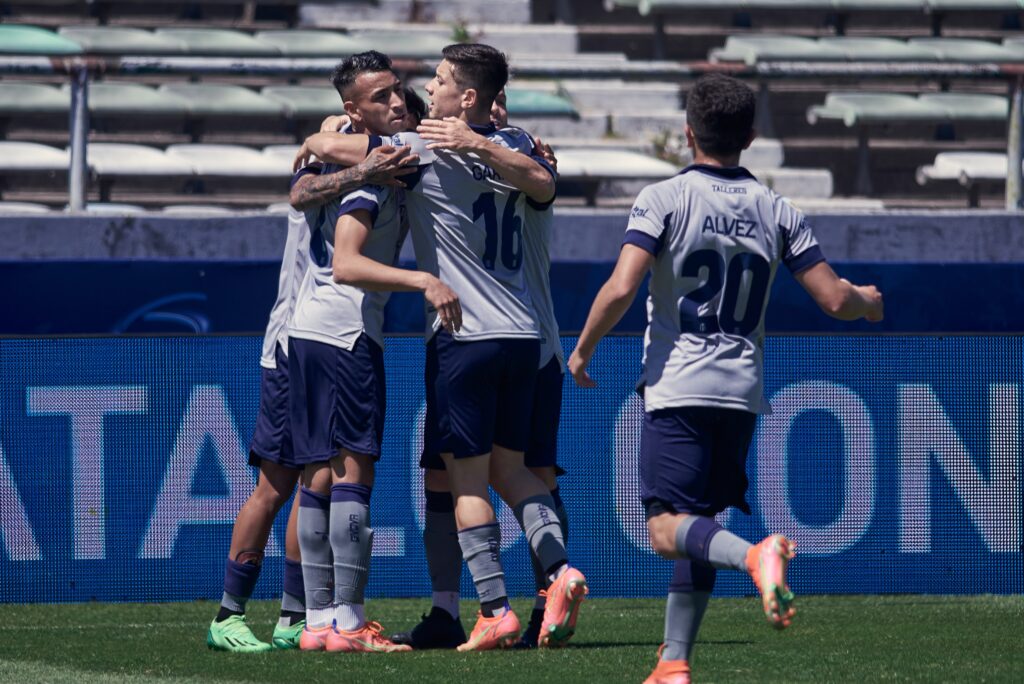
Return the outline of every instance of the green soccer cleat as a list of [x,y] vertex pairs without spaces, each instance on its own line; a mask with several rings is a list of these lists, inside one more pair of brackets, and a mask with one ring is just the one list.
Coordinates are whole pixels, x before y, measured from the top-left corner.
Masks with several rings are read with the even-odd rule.
[[279,622],[275,627],[272,638],[272,644],[274,648],[283,650],[299,648],[300,639],[306,623],[305,620],[301,620],[288,627],[282,627]]
[[272,648],[271,644],[258,640],[246,623],[244,615],[233,615],[220,622],[212,621],[207,636],[207,645],[211,650],[225,651],[237,653],[255,653],[268,651]]

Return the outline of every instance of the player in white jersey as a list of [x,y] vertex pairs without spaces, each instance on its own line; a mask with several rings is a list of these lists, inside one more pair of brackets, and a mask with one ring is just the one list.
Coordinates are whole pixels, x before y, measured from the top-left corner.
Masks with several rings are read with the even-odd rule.
[[[428,146],[415,137],[398,136],[390,142],[409,142],[429,165],[405,179],[418,266],[439,276],[459,294],[462,307],[462,329],[449,334],[436,314],[428,311],[427,389],[429,414],[432,406],[440,426],[443,458],[452,483],[459,540],[481,599],[481,612],[472,634],[460,650],[481,650],[510,645],[519,635],[519,621],[509,607],[499,555],[499,529],[488,497],[488,480],[515,511],[552,582],[545,613],[542,645],[560,645],[571,636],[586,586],[582,573],[568,565],[563,538],[549,491],[523,464],[539,353],[539,331],[523,273],[523,207],[527,196],[544,203],[554,196],[554,177],[543,163],[531,159],[532,141],[526,136],[501,134],[489,121],[492,101],[507,81],[508,65],[502,53],[484,45],[451,45],[443,51],[444,58],[427,88],[431,118],[453,117],[463,120],[483,136],[471,153],[445,153],[445,139],[428,119],[418,130],[433,140]],[[361,141],[345,140],[351,136],[321,134],[309,138],[299,160],[310,153],[333,162],[351,163],[353,152],[360,153]]]
[[[207,643],[212,649],[236,652],[257,652],[277,648],[296,648],[305,622],[304,592],[297,535],[298,507],[293,505],[286,532],[284,580],[281,614],[270,644],[257,639],[245,621],[245,606],[255,587],[263,563],[265,547],[276,515],[293,494],[301,470],[294,459],[288,411],[289,384],[288,379],[287,328],[307,265],[310,231],[304,214],[293,209],[288,214],[288,228],[280,272],[277,297],[270,314],[261,355],[260,405],[249,451],[249,464],[260,469],[256,487],[236,516],[225,571],[224,587],[220,611],[208,630]],[[334,192],[354,190],[369,181],[388,182],[394,173],[403,173],[401,162],[408,154],[389,149],[376,151],[372,158],[332,178]]]
[[[557,443],[563,383],[564,361],[551,293],[549,245],[553,220],[553,203],[537,203],[528,198],[524,214],[523,248],[524,252],[523,271],[541,333],[541,348],[539,368],[533,399],[529,441],[524,456],[524,463],[550,490],[564,538],[568,535],[568,520],[556,477],[561,471],[557,465]],[[410,644],[415,648],[453,648],[466,640],[459,621],[459,591],[462,563],[448,478],[438,448],[437,425],[432,420],[425,425],[425,448],[419,465],[424,468],[425,510],[423,538],[431,582],[433,603],[431,610],[411,631],[391,637],[397,642]],[[537,556],[531,553],[537,596],[529,623],[515,647],[532,648],[538,645],[549,582]],[[456,151],[473,147],[478,135],[461,121],[451,120],[438,127],[448,139],[448,149]],[[508,127],[507,96],[502,89],[491,108],[491,120],[499,131]],[[557,162],[550,148],[537,139],[534,147],[555,170]],[[514,139],[522,134],[517,128],[503,132]]]
[[688,95],[686,136],[695,162],[676,177],[644,188],[633,207],[616,269],[597,296],[568,366],[579,386],[595,385],[585,370],[600,339],[614,327],[630,305],[647,271],[651,272],[642,382],[646,413],[641,438],[641,486],[652,547],[663,557],[676,560],[666,609],[665,638],[657,666],[646,684],[677,684],[690,681],[689,656],[719,568],[749,572],[760,593],[766,618],[778,629],[788,626],[793,615],[793,595],[786,584],[786,567],[794,552],[790,540],[773,534],[754,546],[720,527],[712,517],[731,505],[747,512],[745,464],[757,414],[769,409],[763,397],[762,348],[767,297],[777,266],[782,262],[827,314],[845,320],[882,320],[882,295],[872,286],[855,286],[837,276],[826,262],[801,212],[760,183],[739,164],[740,153],[752,142],[755,98],[750,89],[735,79],[719,75],[700,78]]
[[[311,225],[310,262],[301,286],[289,326],[290,379],[292,387],[290,409],[296,462],[304,466],[298,526],[307,603],[307,624],[299,640],[302,650],[387,652],[410,649],[382,637],[380,625],[366,620],[363,603],[373,545],[369,514],[375,464],[381,454],[385,408],[385,381],[383,363],[383,310],[391,290],[422,291],[430,304],[457,317],[459,309],[457,296],[430,273],[394,268],[408,225],[400,187],[367,185],[308,212]],[[353,134],[392,134],[408,126],[403,89],[386,55],[371,51],[351,56],[340,63],[331,79],[344,102]]]

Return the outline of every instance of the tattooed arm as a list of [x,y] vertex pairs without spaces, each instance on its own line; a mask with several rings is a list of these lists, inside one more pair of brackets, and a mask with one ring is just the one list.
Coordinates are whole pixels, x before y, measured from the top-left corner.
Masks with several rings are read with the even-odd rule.
[[290,190],[289,203],[296,209],[302,211],[323,205],[335,198],[367,184],[403,186],[398,177],[414,172],[418,156],[409,154],[409,148],[396,148],[388,146],[383,146],[373,150],[363,161],[349,168],[327,174],[308,174],[301,177]]

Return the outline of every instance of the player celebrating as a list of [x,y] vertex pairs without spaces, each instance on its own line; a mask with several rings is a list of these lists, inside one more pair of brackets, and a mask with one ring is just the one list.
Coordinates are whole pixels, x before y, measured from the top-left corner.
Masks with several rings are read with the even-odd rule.
[[[289,329],[292,420],[296,461],[305,465],[300,500],[298,531],[307,601],[307,624],[299,640],[302,650],[387,652],[410,649],[382,637],[380,625],[366,620],[363,606],[372,548],[369,508],[376,460],[380,458],[385,408],[385,381],[383,363],[383,312],[390,290],[423,291],[427,301],[457,326],[459,315],[458,297],[433,275],[393,267],[408,228],[400,190],[393,186],[365,186],[318,209],[310,242],[311,263],[299,292]],[[345,59],[331,78],[342,98],[354,132],[391,135],[407,125],[403,90],[387,56],[372,50]]]
[[[551,296],[549,274],[550,266],[549,245],[553,215],[552,202],[541,204],[528,199],[525,209],[523,239],[525,280],[535,307],[541,334],[541,350],[538,374],[534,393],[529,442],[524,455],[524,463],[550,490],[564,538],[568,536],[567,516],[556,478],[557,437],[560,415],[564,367],[559,331]],[[410,632],[394,635],[393,641],[411,644],[414,648],[454,648],[467,640],[459,619],[459,588],[462,566],[462,559],[448,478],[436,446],[436,424],[432,421],[425,426],[425,451],[422,458],[426,505],[423,537],[432,588],[433,607]],[[528,625],[516,646],[520,648],[536,648],[540,636],[549,581],[540,560],[531,552],[538,595]],[[479,135],[460,120],[427,123],[447,138],[446,148],[453,151],[471,149]],[[491,109],[491,121],[499,129],[506,129],[508,120],[506,91],[497,94]],[[538,139],[534,147],[554,168],[556,161],[551,150]],[[523,134],[517,129],[502,132],[510,137]]]
[[[500,533],[488,493],[488,481],[516,513],[550,581],[542,645],[560,645],[572,635],[577,611],[587,589],[583,574],[568,565],[564,542],[550,493],[523,463],[539,354],[539,332],[523,273],[523,208],[526,198],[548,203],[554,195],[554,179],[549,168],[528,156],[534,145],[526,135],[510,139],[496,131],[490,120],[490,105],[509,77],[505,56],[487,45],[448,45],[428,89],[431,118],[461,118],[483,136],[471,154],[445,153],[443,135],[425,148],[418,137],[402,138],[427,153],[439,151],[420,174],[409,175],[407,199],[418,265],[455,286],[462,303],[462,329],[453,333],[441,330],[442,321],[436,312],[428,312],[427,384],[429,412],[433,406],[440,427],[443,458],[454,495],[459,542],[482,603],[477,624],[461,650],[483,650],[512,645],[520,632],[519,621],[509,607],[500,558]],[[308,139],[297,161],[310,155],[349,164],[362,143],[322,132]],[[428,119],[418,130],[436,132]]]
[[633,207],[616,269],[596,298],[568,366],[578,385],[595,386],[586,369],[599,340],[618,322],[631,303],[646,272],[651,271],[642,389],[646,409],[641,439],[641,488],[652,546],[662,557],[676,559],[666,607],[665,636],[658,663],[646,684],[676,684],[690,681],[689,656],[719,568],[748,572],[757,585],[768,621],[780,630],[791,623],[794,596],[786,584],[787,563],[793,556],[793,543],[776,533],[754,546],[719,526],[712,517],[730,505],[747,512],[745,462],[757,415],[764,410],[762,361],[763,319],[771,283],[780,260],[826,313],[841,320],[882,320],[882,296],[874,286],[853,286],[831,270],[802,214],[739,166],[740,153],[754,138],[755,96],[742,82],[719,74],[700,78],[688,96],[686,134],[695,162],[676,177],[644,188]]
[[[288,412],[289,383],[287,345],[287,325],[294,309],[296,294],[307,268],[310,231],[304,213],[291,209],[288,218],[288,230],[279,278],[278,294],[270,314],[261,356],[260,404],[254,433],[249,451],[249,464],[261,469],[256,487],[236,517],[225,572],[224,587],[220,611],[208,630],[207,643],[211,649],[238,652],[259,652],[277,648],[296,648],[305,624],[305,599],[297,533],[298,507],[293,505],[288,521],[285,547],[286,551],[281,615],[272,637],[272,645],[257,639],[245,622],[245,605],[253,593],[263,562],[265,548],[275,517],[295,490],[300,470],[294,459]],[[381,147],[362,163],[331,177],[320,189],[338,194],[353,190],[368,182],[387,183],[396,175],[407,171],[403,164],[409,152]]]

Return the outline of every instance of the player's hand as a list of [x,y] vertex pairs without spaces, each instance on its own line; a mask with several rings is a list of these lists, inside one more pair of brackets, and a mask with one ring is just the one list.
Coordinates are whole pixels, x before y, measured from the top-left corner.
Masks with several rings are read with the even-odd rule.
[[587,367],[589,363],[589,357],[584,357],[578,348],[572,352],[568,362],[568,368],[577,385],[584,388],[592,388],[597,386],[597,383],[591,378],[587,372]]
[[535,139],[535,144],[534,153],[544,159],[551,167],[557,173],[558,162],[550,145],[544,143],[539,137]]
[[297,154],[293,164],[293,173],[309,165],[311,161],[316,157],[308,145],[308,141],[304,141]]
[[461,304],[457,295],[454,291],[435,277],[430,276],[424,292],[424,296],[427,302],[437,311],[442,327],[450,333],[460,331],[462,323],[462,313]]
[[857,286],[858,291],[868,304],[868,311],[865,315],[865,319],[870,322],[879,322],[883,320],[884,316],[884,302],[882,294],[874,285]]
[[476,150],[487,139],[472,130],[466,121],[453,117],[446,117],[442,119],[423,119],[417,129],[417,133],[428,142],[427,149],[444,149],[455,152],[468,152]]
[[352,121],[348,115],[331,115],[324,119],[320,128],[320,132],[339,132]]
[[405,187],[404,183],[397,179],[401,176],[407,175],[416,171],[416,165],[419,160],[418,155],[412,154],[409,146],[396,147],[390,146],[382,146],[374,149],[361,164],[364,169],[367,183],[377,185],[390,185],[400,187]]

